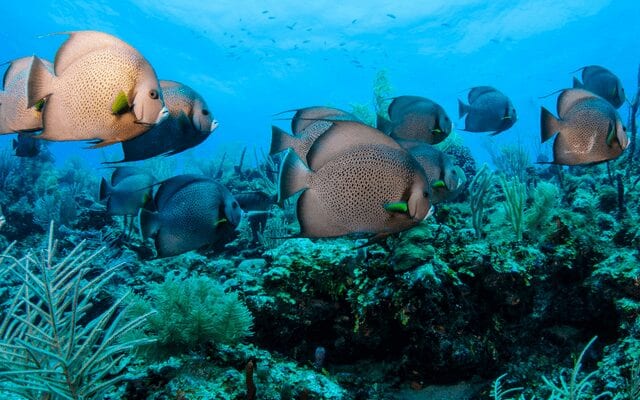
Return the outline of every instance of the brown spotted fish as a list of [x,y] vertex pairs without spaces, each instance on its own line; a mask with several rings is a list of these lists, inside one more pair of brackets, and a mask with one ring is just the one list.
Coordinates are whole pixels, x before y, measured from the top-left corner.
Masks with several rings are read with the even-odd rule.
[[581,68],[582,74],[582,83],[574,77],[573,82],[573,88],[580,88],[588,90],[598,95],[611,103],[616,108],[620,108],[626,98],[624,89],[620,80],[617,76],[607,69],[596,65],[592,65]]
[[444,201],[453,199],[462,189],[466,180],[464,173],[460,167],[456,166],[450,156],[431,145],[422,142],[412,141],[398,141],[398,143],[412,155],[424,170],[427,182],[431,192],[431,198],[432,204],[437,204]]
[[230,239],[242,216],[242,210],[227,188],[216,181],[203,175],[179,175],[164,181],[159,187],[154,197],[155,213],[141,208],[139,216],[140,231],[143,238],[153,238],[159,257],[166,257],[180,254],[207,246],[226,242]]
[[174,155],[196,146],[204,141],[218,126],[218,122],[214,120],[211,112],[205,101],[197,92],[186,85],[173,81],[161,80],[160,85],[162,89],[165,104],[169,111],[169,117],[143,134],[122,143],[124,158],[117,162],[125,162],[142,160],[161,155]]
[[[27,85],[29,70],[33,57],[24,57],[11,62],[4,76],[2,90],[0,90],[0,134],[20,132],[32,132],[42,129],[42,108],[44,104],[44,99],[38,102],[32,107],[27,107]],[[43,64],[48,71],[53,71],[53,65],[48,61],[42,60]]]
[[352,234],[370,234],[382,236],[408,229],[420,223],[431,211],[428,185],[421,167],[413,157],[398,145],[390,146],[376,140],[381,133],[369,136],[369,143],[359,143],[340,148],[343,138],[340,133],[342,124],[353,124],[348,122],[334,122],[334,126],[314,143],[308,154],[309,168],[304,164],[294,151],[289,151],[282,162],[279,183],[279,199],[283,200],[302,190],[297,203],[297,217],[301,227],[300,236],[317,238],[322,237],[334,237]]
[[[326,154],[332,154],[336,151],[348,148],[355,145],[371,143],[371,137],[375,137],[375,141],[382,144],[393,147],[398,147],[397,142],[376,129],[362,123],[353,121],[332,121],[320,120],[312,123],[295,136],[291,136],[279,128],[274,126],[272,128],[272,139],[271,143],[270,154],[275,154],[290,148],[306,163],[310,162],[308,158],[308,153],[316,141],[330,130],[335,138],[330,144],[336,147]],[[321,166],[317,160],[324,159],[322,156],[316,156],[316,167]]]
[[131,139],[145,132],[168,116],[157,77],[152,67],[140,53],[128,44],[113,36],[95,31],[78,31],[71,33],[56,54],[54,65],[55,74],[51,73],[41,59],[34,57],[28,77],[28,106],[32,107],[42,99],[46,99],[43,115],[43,131],[37,138],[58,141],[83,140],[93,142],[93,147],[100,147]]
[[552,163],[566,165],[576,165],[597,163],[617,158],[628,145],[629,141],[619,115],[613,106],[606,100],[592,92],[582,89],[566,89],[559,96],[557,102],[558,118],[554,117],[547,109],[541,107],[541,131],[542,143],[557,134],[553,147],[554,158]]
[[427,98],[416,96],[400,96],[393,99],[388,108],[389,120],[388,120],[378,114],[377,128],[394,138],[400,140],[406,140],[419,141],[431,144],[437,144],[444,140],[450,133],[452,129],[452,122],[443,108],[438,104]]
[[494,88],[489,86],[480,86],[472,88],[468,94],[468,105],[458,99],[459,111],[459,118],[463,118],[466,115],[464,131],[473,132],[488,132],[493,131],[492,136],[510,128],[516,122],[517,118],[516,111],[510,99],[505,95]]

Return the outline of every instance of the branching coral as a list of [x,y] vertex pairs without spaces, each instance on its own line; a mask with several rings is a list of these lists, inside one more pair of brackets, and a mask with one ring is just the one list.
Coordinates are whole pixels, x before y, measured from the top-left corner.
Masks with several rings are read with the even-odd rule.
[[471,200],[470,202],[472,213],[472,222],[476,237],[480,238],[482,235],[482,225],[485,203],[487,195],[490,189],[494,174],[493,171],[489,170],[488,166],[484,164],[477,173],[471,182],[469,187]]

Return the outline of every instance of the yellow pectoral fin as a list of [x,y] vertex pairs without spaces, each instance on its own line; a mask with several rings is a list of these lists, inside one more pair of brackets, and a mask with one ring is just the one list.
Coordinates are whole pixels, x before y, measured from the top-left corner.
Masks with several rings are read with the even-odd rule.
[[446,185],[444,181],[442,180],[437,180],[432,183],[432,188],[446,188]]
[[130,108],[127,96],[124,91],[120,91],[112,104],[111,112],[115,115],[119,115],[129,111]]
[[45,104],[45,99],[40,99],[39,102],[38,100],[34,106],[34,108],[37,112],[41,112]]
[[408,211],[408,203],[406,202],[392,202],[394,203],[389,203],[384,205],[385,210],[389,212],[402,213],[407,213]]
[[610,126],[606,139],[606,143],[610,148],[615,137],[616,139],[615,125],[614,125],[610,123],[609,128]]
[[222,218],[215,222],[215,225],[216,227],[220,225],[221,224],[228,222],[229,221],[225,218]]

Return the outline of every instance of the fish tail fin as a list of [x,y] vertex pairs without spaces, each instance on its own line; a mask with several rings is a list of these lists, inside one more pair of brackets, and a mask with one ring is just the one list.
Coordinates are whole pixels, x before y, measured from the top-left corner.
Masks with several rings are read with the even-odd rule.
[[543,143],[558,133],[561,127],[561,122],[549,111],[545,108],[541,106],[541,140]]
[[102,201],[109,196],[112,190],[112,188],[110,184],[104,179],[106,178],[102,178],[100,183],[99,192],[99,200]]
[[279,204],[296,193],[300,191],[308,188],[308,178],[312,173],[306,166],[294,151],[288,151],[281,164],[279,180],[278,201]]
[[390,134],[391,130],[391,124],[390,120],[379,114],[377,114],[376,127],[376,129],[380,130],[386,134]]
[[463,116],[468,113],[468,108],[469,106],[464,103],[460,100],[458,98],[458,104],[459,118],[465,117]]
[[27,106],[30,108],[36,105],[39,101],[48,97],[52,92],[52,86],[54,76],[46,66],[41,59],[34,55],[29,71],[27,89],[28,102]]
[[141,208],[138,215],[139,217],[139,231],[140,235],[143,240],[155,236],[159,232],[160,228],[160,220],[157,213],[143,208]]
[[288,134],[284,131],[276,126],[272,126],[272,133],[271,146],[269,151],[269,155],[273,155],[281,152],[289,148],[294,148],[296,145],[296,138]]
[[584,87],[583,83],[579,81],[576,77],[573,77],[573,88],[582,88]]

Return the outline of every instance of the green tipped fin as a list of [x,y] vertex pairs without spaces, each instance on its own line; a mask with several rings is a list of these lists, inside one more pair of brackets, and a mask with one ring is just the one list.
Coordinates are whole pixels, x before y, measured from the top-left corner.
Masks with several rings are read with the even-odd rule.
[[219,220],[215,222],[215,226],[217,227],[222,224],[228,222],[228,220],[226,218],[223,218],[219,219]]
[[434,181],[431,186],[435,189],[436,188],[446,188],[446,185],[444,181],[442,180],[436,180],[438,181]]
[[611,147],[614,139],[616,138],[616,129],[615,125],[610,123],[609,126],[608,135],[607,133],[606,142],[607,146]]
[[45,104],[45,99],[40,99],[39,102],[38,100],[34,106],[34,107],[37,112],[41,112]]
[[389,212],[402,213],[407,213],[408,211],[408,203],[406,202],[392,202],[394,203],[389,203],[384,205],[385,210]]
[[111,110],[114,115],[119,115],[129,111],[130,108],[127,96],[124,91],[120,91],[116,97],[112,105],[112,110]]

